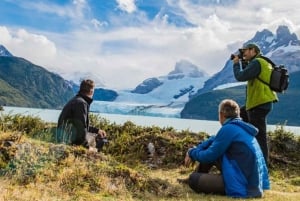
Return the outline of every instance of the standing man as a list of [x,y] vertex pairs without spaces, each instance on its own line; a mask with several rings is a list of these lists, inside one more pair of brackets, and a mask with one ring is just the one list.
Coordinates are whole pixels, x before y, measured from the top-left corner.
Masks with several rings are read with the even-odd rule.
[[[234,100],[226,99],[219,104],[219,120],[222,126],[216,135],[211,137],[194,147],[189,149],[186,154],[185,161],[185,165],[189,165],[193,161],[198,161],[199,164],[195,172],[190,175],[187,181],[181,180],[188,184],[195,191],[199,193],[209,193],[226,195],[239,198],[262,197],[263,195],[263,191],[270,188],[269,182],[268,171],[264,158],[259,145],[255,137],[257,130],[254,126],[241,120],[239,116],[240,112],[239,106]],[[216,166],[221,172],[221,174],[215,174],[209,173],[212,166]]]
[[245,108],[247,117],[241,117],[245,120],[248,119],[248,121],[256,127],[257,127],[259,131],[256,137],[261,148],[265,159],[267,164],[269,155],[267,139],[267,133],[266,129],[267,123],[267,117],[268,113],[272,110],[273,106],[273,102],[277,102],[278,98],[275,92],[271,90],[269,86],[265,84],[258,79],[264,80],[268,84],[270,81],[271,73],[272,69],[272,65],[264,59],[260,57],[261,55],[259,46],[253,43],[248,43],[242,50],[243,55],[243,59],[247,62],[247,66],[242,66],[239,58],[236,54],[233,59],[233,70],[235,78],[239,81],[247,81],[246,98],[246,103]]
[[58,120],[57,131],[57,141],[75,145],[82,145],[86,147],[91,146],[91,142],[94,141],[93,147],[95,145],[99,152],[103,146],[106,135],[106,132],[100,129],[93,127],[89,125],[89,113],[90,105],[93,101],[92,96],[93,98],[95,83],[91,80],[87,79],[82,81],[80,85],[80,89],[77,95],[70,100],[64,107],[62,110]]

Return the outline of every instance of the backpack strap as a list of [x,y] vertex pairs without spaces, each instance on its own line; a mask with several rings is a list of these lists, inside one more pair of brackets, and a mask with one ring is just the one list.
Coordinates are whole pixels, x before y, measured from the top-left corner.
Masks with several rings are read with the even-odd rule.
[[[262,58],[263,59],[272,65],[273,68],[277,65],[270,59],[269,58],[262,55],[261,55],[257,58]],[[257,76],[257,79],[263,83],[269,86],[269,83],[268,83],[263,80],[258,77],[260,76]]]
[[260,55],[259,58],[261,58],[265,60],[272,65],[273,68],[277,65],[269,58],[262,55]]

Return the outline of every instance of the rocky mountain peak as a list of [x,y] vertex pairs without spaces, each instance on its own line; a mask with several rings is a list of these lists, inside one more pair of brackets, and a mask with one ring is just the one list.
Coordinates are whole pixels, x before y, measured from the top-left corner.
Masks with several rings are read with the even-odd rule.
[[202,77],[206,76],[206,73],[204,71],[200,71],[198,67],[190,62],[186,60],[181,60],[175,64],[175,69],[168,74],[168,78],[171,79],[181,78],[185,76],[191,77],[193,78]]
[[145,80],[140,84],[133,90],[130,92],[134,93],[145,94],[150,92],[164,84],[166,85],[171,84],[169,85],[176,86],[180,83],[180,90],[179,88],[180,94],[178,97],[192,91],[194,87],[194,84],[191,84],[196,81],[197,79],[200,84],[202,79],[207,79],[208,76],[207,73],[199,69],[198,67],[187,60],[181,60],[177,62],[174,68],[174,69],[165,76],[160,76],[156,78],[150,78]]
[[276,32],[277,38],[276,36],[276,41],[279,47],[280,45],[285,46],[286,46],[290,44],[293,45],[300,45],[300,42],[297,37],[295,33],[291,34],[290,31],[287,26],[279,26]]
[[288,45],[299,46],[300,42],[297,37],[295,33],[291,33],[288,27],[284,25],[282,25],[277,28],[275,36],[271,31],[267,30],[269,29],[265,29],[262,31],[258,31],[253,38],[245,43],[245,44],[250,43],[255,43],[259,45],[263,54],[265,54],[265,55],[279,47],[287,47]]
[[9,57],[13,56],[4,46],[0,44],[0,56],[9,56]]

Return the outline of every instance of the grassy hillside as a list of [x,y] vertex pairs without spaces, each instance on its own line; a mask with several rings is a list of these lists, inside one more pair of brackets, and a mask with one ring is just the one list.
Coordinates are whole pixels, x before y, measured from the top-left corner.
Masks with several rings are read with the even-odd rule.
[[31,105],[27,98],[23,96],[22,92],[21,92],[8,84],[8,83],[1,79],[0,80],[0,105],[4,105],[12,103],[13,104],[19,105],[23,105],[24,107],[28,107]]
[[[245,101],[245,86],[239,86],[226,89],[212,91],[195,97],[187,103],[181,113],[182,118],[188,118],[207,120],[217,120],[218,118],[217,107],[221,100],[226,98],[230,98],[236,100],[240,105],[244,105]],[[275,103],[274,106],[273,111],[269,114],[268,119],[268,124],[280,124],[287,123],[287,125],[296,126],[300,126],[300,104],[297,104],[297,100],[300,100],[300,71],[294,73],[290,75],[290,84],[288,90],[283,94],[278,94],[279,102]]]
[[60,76],[50,72],[39,66],[35,65],[24,59],[16,57],[0,57],[0,100],[2,105],[19,106],[31,107],[40,108],[60,108],[73,96],[73,92],[71,87]]
[[[203,200],[226,201],[237,200],[221,196],[198,194],[194,193],[189,187],[176,182],[176,178],[185,178],[192,172],[196,164],[190,168],[183,167],[183,159],[187,148],[208,137],[205,133],[191,133],[187,131],[176,131],[172,128],[146,127],[137,126],[130,122],[118,125],[96,116],[91,116],[92,125],[99,126],[108,131],[109,143],[104,149],[102,153],[94,153],[80,147],[74,147],[56,143],[52,134],[55,125],[46,123],[35,117],[1,115],[0,131],[0,200],[9,201],[33,200],[46,201],[54,200],[59,201],[89,200],[93,201],[108,200],[128,201],[137,200],[163,200],[167,201],[192,200]],[[294,201],[299,200],[300,192],[300,154],[300,140],[288,132],[284,131],[284,127],[280,127],[274,133],[270,133],[271,144],[270,173],[272,184],[272,190],[266,192],[262,200],[269,201]],[[148,142],[153,142],[156,151],[154,155],[150,156],[147,151]],[[248,199],[254,201],[258,199]]]

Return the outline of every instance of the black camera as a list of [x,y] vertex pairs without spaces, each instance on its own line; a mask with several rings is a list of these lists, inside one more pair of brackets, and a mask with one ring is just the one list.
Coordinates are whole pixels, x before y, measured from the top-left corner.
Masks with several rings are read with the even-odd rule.
[[230,59],[232,60],[236,57],[234,56],[238,56],[239,59],[243,59],[243,49],[238,49],[238,54],[237,55],[231,54],[231,55]]
[[245,69],[248,64],[248,60],[247,62],[243,57],[243,49],[238,49],[238,54],[237,55],[233,54],[232,53],[230,59],[233,60],[236,56],[240,59],[241,63],[242,69]]

